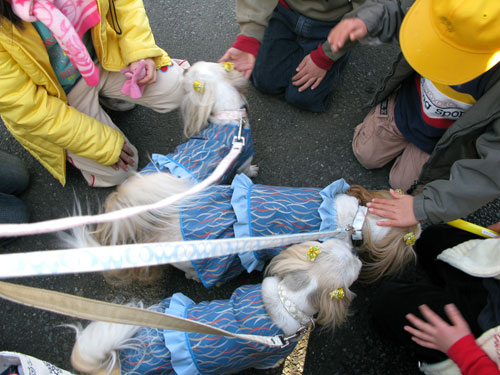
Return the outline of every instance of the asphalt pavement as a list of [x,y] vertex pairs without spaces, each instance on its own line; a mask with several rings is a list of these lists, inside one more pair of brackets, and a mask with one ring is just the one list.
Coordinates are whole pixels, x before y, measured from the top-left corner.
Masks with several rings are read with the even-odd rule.
[[[250,116],[255,145],[254,161],[261,169],[255,183],[271,185],[323,187],[339,178],[373,189],[387,188],[388,168],[368,171],[361,167],[352,153],[351,142],[354,128],[369,111],[365,105],[378,82],[389,68],[389,64],[397,49],[391,46],[369,47],[360,45],[353,53],[334,98],[334,103],[326,114],[314,114],[299,110],[285,103],[282,98],[264,95],[250,87],[248,97]],[[355,284],[353,288],[357,295],[352,307],[352,316],[332,334],[316,330],[312,333],[308,348],[304,374],[361,375],[416,375],[420,373],[415,358],[403,349],[378,337],[370,321],[370,306],[378,285]],[[144,0],[157,44],[167,50],[171,57],[187,59],[192,63],[201,60],[216,61],[232,43],[238,31],[234,13],[234,1],[194,1]],[[241,276],[222,287],[208,290],[193,281],[187,281],[179,270],[171,269],[162,281],[152,286],[110,287],[100,274],[87,274],[13,279],[9,281],[122,304],[133,298],[143,300],[147,306],[176,292],[182,292],[196,301],[227,298],[233,289],[243,284],[261,282],[262,274],[257,272]],[[1,300],[0,350],[16,351],[32,355],[70,371],[69,357],[74,340],[73,331],[60,325],[76,321],[70,318]],[[26,151],[17,143],[4,126],[0,126],[0,148],[18,156],[26,162],[31,176],[31,186],[21,198],[31,207],[33,223],[72,215],[76,198],[94,214],[100,204],[113,189],[93,189],[88,187],[77,170],[68,165],[67,185],[63,187]],[[168,153],[184,141],[179,111],[161,114],[139,107],[127,113],[110,112],[112,118],[139,150],[141,168],[147,163],[152,153]],[[55,234],[20,237],[1,252],[25,252],[62,248]],[[500,221],[498,200],[470,216],[470,220],[483,225]],[[243,374],[282,374],[282,367],[271,370],[247,370]],[[415,267],[410,266],[404,275],[408,280],[415,280],[421,277]]]

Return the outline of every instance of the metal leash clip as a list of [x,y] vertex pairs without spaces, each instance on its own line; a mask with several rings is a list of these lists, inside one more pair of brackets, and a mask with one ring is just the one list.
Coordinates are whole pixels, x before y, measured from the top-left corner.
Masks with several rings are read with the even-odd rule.
[[244,120],[242,115],[240,115],[239,125],[238,134],[237,136],[233,137],[233,146],[235,142],[238,143],[240,143],[242,147],[245,146],[245,139],[242,135],[243,126],[244,124]]
[[292,341],[297,341],[304,334],[308,331],[312,331],[315,327],[315,324],[313,319],[311,317],[310,322],[311,324],[305,326],[301,326],[295,333],[289,336],[278,335],[277,337],[281,340],[281,348],[284,348],[290,345]]

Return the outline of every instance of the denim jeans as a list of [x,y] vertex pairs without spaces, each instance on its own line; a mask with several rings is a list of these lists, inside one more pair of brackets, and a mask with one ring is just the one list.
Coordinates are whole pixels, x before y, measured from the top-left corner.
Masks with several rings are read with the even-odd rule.
[[279,4],[274,11],[266,29],[262,43],[260,47],[252,75],[251,80],[254,85],[259,91],[270,94],[277,94],[284,93],[286,101],[302,109],[314,112],[325,112],[332,103],[333,91],[340,81],[340,76],[348,61],[350,53],[346,54],[335,62],[318,87],[313,90],[309,89],[302,92],[298,91],[299,86],[292,85],[292,77],[297,73],[296,69],[303,59],[307,55],[325,41],[330,31],[337,23],[317,21],[301,15]]
[[[19,159],[7,153],[0,151],[0,223],[23,223],[29,221],[29,212],[28,208],[23,201],[16,196],[24,191],[28,187],[29,181],[29,174],[23,162]],[[0,238],[1,243],[4,239]]]

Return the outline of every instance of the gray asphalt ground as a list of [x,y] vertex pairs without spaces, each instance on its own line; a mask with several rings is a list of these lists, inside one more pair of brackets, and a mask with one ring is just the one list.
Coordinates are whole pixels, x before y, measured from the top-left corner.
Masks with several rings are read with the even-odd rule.
[[[248,98],[255,145],[255,163],[261,168],[255,183],[271,185],[323,187],[340,177],[370,189],[387,188],[388,168],[370,171],[363,169],[355,159],[351,150],[351,141],[354,128],[369,110],[364,107],[379,80],[389,68],[389,62],[396,51],[394,47],[371,47],[361,46],[354,51],[336,94],[332,108],[325,114],[312,114],[290,107],[281,98],[264,95],[250,87]],[[355,284],[353,289],[357,293],[348,322],[331,334],[317,330],[312,333],[308,349],[304,374],[366,375],[419,374],[416,360],[402,348],[381,339],[375,332],[370,322],[370,307],[377,285]],[[234,15],[234,1],[184,1],[144,0],[152,27],[158,44],[167,50],[173,58],[187,58],[191,63],[201,60],[216,61],[232,43],[238,31]],[[195,282],[186,280],[180,271],[171,269],[162,281],[153,286],[137,285],[119,288],[107,285],[101,274],[87,274],[14,279],[10,281],[107,301],[126,302],[133,298],[143,300],[147,306],[176,292],[182,292],[196,301],[225,298],[239,285],[261,282],[261,273],[244,275],[219,288],[207,290]],[[1,300],[0,350],[16,351],[32,355],[70,371],[69,357],[74,339],[72,331],[60,325],[76,321],[70,318]],[[76,198],[96,212],[98,206],[113,189],[90,189],[76,170],[69,165],[67,184],[64,188],[19,145],[2,125],[0,131],[0,148],[18,156],[26,162],[31,175],[31,187],[22,197],[32,210],[32,222],[71,216]],[[112,117],[140,151],[140,168],[147,164],[150,153],[170,153],[183,139],[179,113],[158,114],[144,108],[137,108],[127,113],[111,113]],[[61,248],[58,239],[52,234],[19,238],[1,252],[24,252]],[[467,218],[483,226],[499,220],[500,206],[497,200]],[[281,374],[282,368],[270,370],[248,370],[242,374]],[[405,273],[406,279],[413,280],[422,277],[412,265]]]

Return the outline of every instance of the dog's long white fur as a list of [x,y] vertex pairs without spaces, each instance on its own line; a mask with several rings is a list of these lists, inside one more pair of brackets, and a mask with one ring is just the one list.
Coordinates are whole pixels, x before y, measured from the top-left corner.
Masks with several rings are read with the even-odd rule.
[[[150,212],[115,222],[99,225],[95,231],[90,231],[89,227],[78,228],[65,238],[68,246],[79,247],[106,245],[117,245],[129,243],[140,243],[178,241],[182,240],[179,217],[179,207],[171,206],[162,211]],[[395,228],[378,226],[375,222],[381,218],[369,213],[363,229],[364,242],[359,255],[367,258],[364,269],[368,271],[367,281],[376,281],[385,275],[391,275],[401,270],[413,257],[411,246],[405,244],[403,238],[404,234],[409,231],[414,231],[417,237],[420,230],[419,225],[412,228]],[[167,197],[189,187],[189,182],[176,178],[164,173],[157,173],[138,177],[121,186],[106,199],[105,210],[110,211],[151,202]],[[342,228],[352,222],[360,203],[359,194],[355,191],[362,188],[357,185],[353,196],[348,194],[337,194],[334,205],[336,214],[335,218],[337,227]],[[128,269],[130,270],[113,271],[106,274],[118,280],[137,279],[147,281],[148,275],[148,269]],[[198,280],[198,276],[190,262],[173,264],[186,273],[186,277]],[[193,197],[190,201],[195,203],[198,196]],[[350,239],[347,235],[346,242],[351,243]]]
[[[317,322],[325,328],[332,330],[346,319],[350,303],[355,295],[349,288],[358,276],[362,264],[347,242],[337,239],[332,239],[323,243],[311,241],[291,246],[272,260],[266,271],[266,276],[262,285],[262,295],[265,308],[271,319],[288,335],[295,333],[300,326],[283,305],[278,294],[279,281],[287,291],[288,298],[303,312],[311,317],[317,315]],[[91,374],[106,372],[117,364],[118,350],[135,344],[131,340],[138,327],[98,322],[94,322],[84,329],[77,329],[77,340],[74,347],[71,360],[75,369]],[[307,256],[307,249],[312,246],[319,246],[321,252],[313,263]],[[332,299],[329,294],[333,289],[343,288],[345,295],[341,300]]]

